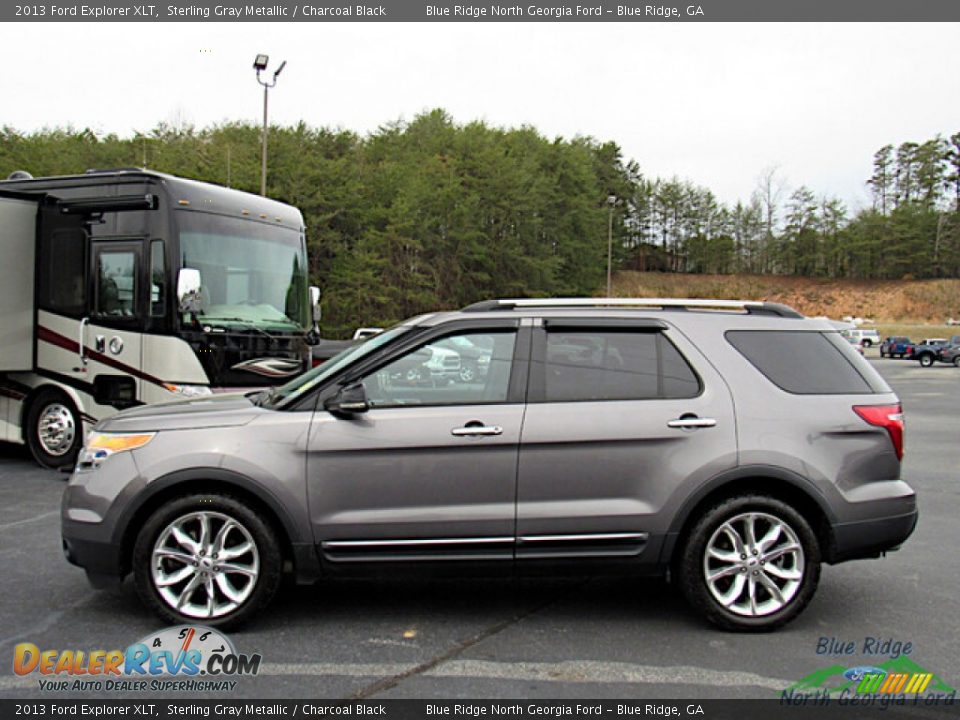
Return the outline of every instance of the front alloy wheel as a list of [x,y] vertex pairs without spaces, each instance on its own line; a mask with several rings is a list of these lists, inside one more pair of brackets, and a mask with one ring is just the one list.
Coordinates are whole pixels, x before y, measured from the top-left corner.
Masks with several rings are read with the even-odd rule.
[[933,365],[934,360],[933,359],[933,355],[925,354],[921,356],[919,361],[921,366],[925,367],[929,367]]
[[207,619],[221,617],[233,611],[247,600],[255,587],[259,574],[259,551],[250,533],[240,522],[223,514],[200,511],[186,514],[174,520],[161,533],[154,545],[152,556],[152,581],[159,594],[171,608],[189,617]]
[[236,626],[261,609],[272,599],[280,582],[282,558],[276,533],[262,517],[238,498],[217,494],[204,494],[178,498],[160,507],[147,521],[137,538],[134,550],[134,571],[136,588],[142,600],[163,618],[173,623],[202,621],[205,625],[220,627]]
[[728,630],[753,631],[768,631],[784,625],[798,615],[812,598],[819,580],[820,554],[818,541],[806,519],[790,506],[776,498],[760,495],[744,495],[727,499],[704,513],[690,531],[676,567],[678,579],[686,598],[712,622]]

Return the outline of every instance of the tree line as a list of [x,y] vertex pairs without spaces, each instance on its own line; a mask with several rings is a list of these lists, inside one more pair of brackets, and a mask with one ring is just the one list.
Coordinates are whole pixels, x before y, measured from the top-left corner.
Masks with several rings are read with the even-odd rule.
[[[646,177],[637,163],[624,158],[618,145],[589,138],[547,138],[531,127],[504,129],[477,122],[458,124],[440,109],[404,122],[392,122],[365,136],[303,124],[271,128],[268,194],[299,207],[306,218],[312,279],[324,292],[325,333],[345,334],[358,324],[386,324],[420,312],[461,306],[491,296],[592,295],[603,287],[606,268],[608,221],[612,218],[615,267],[676,272],[757,273],[881,279],[960,276],[960,135],[881,148],[875,155],[873,175],[867,180],[873,206],[851,214],[838,199],[818,196],[804,185],[790,192],[775,170],[764,171],[751,198],[727,206],[707,189],[685,180]],[[148,133],[126,138],[67,128],[21,133],[9,127],[0,131],[0,177],[22,168],[37,176],[82,172],[88,168],[141,166],[255,192],[259,190],[259,128],[250,124],[229,123],[201,129],[161,124]]]

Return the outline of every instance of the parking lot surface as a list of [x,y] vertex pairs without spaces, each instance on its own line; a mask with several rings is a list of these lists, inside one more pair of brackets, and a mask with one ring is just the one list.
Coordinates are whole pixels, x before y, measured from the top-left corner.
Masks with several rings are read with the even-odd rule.
[[[817,595],[804,613],[785,629],[769,635],[730,634],[713,629],[686,607],[678,592],[664,581],[607,578],[336,581],[309,587],[284,586],[271,609],[231,636],[240,652],[262,654],[261,674],[240,679],[230,698],[390,698],[524,697],[769,698],[814,671],[834,664],[876,664],[887,657],[865,657],[860,651],[869,638],[912,644],[909,659],[956,687],[960,682],[960,575],[956,549],[960,546],[960,370],[948,365],[923,369],[912,361],[871,360],[901,397],[908,418],[904,476],[919,493],[920,521],[917,531],[901,550],[881,559],[825,567]],[[12,674],[13,648],[19,642],[32,642],[42,649],[122,649],[163,625],[139,603],[130,580],[114,591],[95,591],[88,586],[82,571],[67,564],[60,551],[59,502],[66,475],[38,468],[21,448],[0,444],[0,697],[42,697],[35,675],[25,679]],[[823,637],[856,644],[856,655],[847,658],[816,653]]]

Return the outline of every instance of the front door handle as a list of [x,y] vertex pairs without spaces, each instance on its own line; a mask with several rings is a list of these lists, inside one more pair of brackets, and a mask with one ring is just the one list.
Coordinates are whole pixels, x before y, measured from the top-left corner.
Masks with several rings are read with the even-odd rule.
[[478,424],[468,424],[463,427],[453,428],[450,433],[454,436],[496,436],[503,434],[503,428],[499,426],[486,426]]
[[714,418],[703,418],[695,416],[686,416],[667,421],[667,426],[671,428],[686,429],[691,429],[711,427],[716,426],[717,422]]

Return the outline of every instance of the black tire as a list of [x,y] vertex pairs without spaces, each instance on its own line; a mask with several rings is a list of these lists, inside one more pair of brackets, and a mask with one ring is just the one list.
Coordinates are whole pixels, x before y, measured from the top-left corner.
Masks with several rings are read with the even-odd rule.
[[960,355],[958,355],[954,357],[952,363],[953,361],[954,366],[960,368]]
[[868,339],[863,339],[862,344],[864,348],[868,348],[872,347],[872,343],[873,342]]
[[[710,508],[700,517],[688,534],[676,565],[676,573],[680,587],[688,602],[712,623],[726,630],[746,632],[765,632],[774,630],[793,620],[812,599],[819,581],[821,557],[819,543],[808,522],[793,508],[778,499],[763,495],[746,495],[729,498]],[[803,575],[793,597],[781,608],[769,614],[758,616],[747,616],[735,613],[722,605],[711,593],[705,577],[704,558],[709,541],[722,524],[746,512],[757,512],[772,516],[789,527],[798,539],[803,551]]]
[[[217,493],[203,493],[176,498],[165,503],[152,514],[137,535],[132,556],[135,588],[143,603],[170,624],[197,623],[223,629],[235,628],[247,621],[267,606],[273,598],[281,582],[283,559],[277,532],[259,513],[237,498]],[[259,557],[259,571],[252,592],[238,607],[219,617],[198,617],[181,613],[169,604],[159,593],[153,582],[152,563],[153,548],[163,531],[178,518],[199,511],[205,511],[224,515],[241,524],[251,536]]]
[[[74,466],[83,443],[83,424],[78,410],[70,398],[60,390],[49,388],[40,391],[31,401],[25,414],[24,433],[26,443],[35,460],[44,467],[55,469]],[[51,416],[57,414],[63,418],[64,426],[61,432],[72,434],[72,438],[64,451],[53,451],[45,445],[45,441],[41,439],[41,423],[45,423]],[[48,439],[46,445],[52,441]]]
[[933,355],[928,353],[920,354],[919,362],[922,367],[929,367],[933,365],[934,361]]

